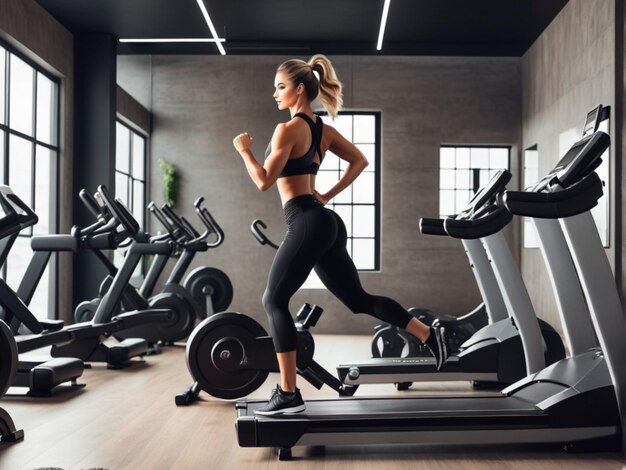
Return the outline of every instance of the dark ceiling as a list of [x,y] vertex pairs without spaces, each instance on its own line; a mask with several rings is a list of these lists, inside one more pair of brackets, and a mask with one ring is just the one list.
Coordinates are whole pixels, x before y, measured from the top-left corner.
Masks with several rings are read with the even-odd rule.
[[[375,51],[384,0],[203,0],[219,36],[227,39],[224,44],[227,54],[293,54],[304,55],[320,52],[328,54],[521,56],[532,44],[565,5],[568,0],[391,0],[384,42],[382,51]],[[36,0],[73,33],[110,33],[118,38],[212,38],[196,0]],[[120,44],[117,49],[120,54],[218,54],[215,44]]]

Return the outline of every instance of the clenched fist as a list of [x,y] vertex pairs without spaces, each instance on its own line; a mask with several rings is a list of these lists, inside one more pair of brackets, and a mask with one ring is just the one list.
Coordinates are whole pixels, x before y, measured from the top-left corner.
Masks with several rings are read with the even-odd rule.
[[245,132],[236,136],[233,140],[233,144],[236,150],[240,153],[251,148],[254,139],[246,132]]

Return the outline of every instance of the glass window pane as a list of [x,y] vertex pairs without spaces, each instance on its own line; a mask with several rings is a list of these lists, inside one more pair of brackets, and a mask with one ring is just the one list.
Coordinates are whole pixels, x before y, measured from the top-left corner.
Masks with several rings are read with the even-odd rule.
[[482,187],[486,185],[489,181],[492,175],[492,172],[488,171],[480,171],[479,174],[479,183],[480,187]]
[[53,254],[50,261],[46,267],[46,268],[29,304],[29,308],[38,319],[54,318],[54,312],[50,310],[49,306],[52,299],[50,298],[52,293],[50,292],[51,270],[50,268],[54,262],[53,258],[57,255]]
[[30,262],[32,255],[32,251],[30,247],[30,237],[18,236],[7,258],[7,276],[6,280],[10,287],[15,291],[18,287]]
[[454,207],[455,199],[455,190],[440,190],[440,215],[444,216],[451,215],[455,214],[455,205]]
[[352,124],[352,115],[339,115],[333,122],[328,116],[324,116],[323,119],[325,125],[329,125],[333,127],[345,138],[350,141],[353,141]]
[[481,148],[471,148],[471,168],[489,168],[489,152],[487,148],[479,147]]
[[365,172],[376,172],[375,144],[358,144],[357,147],[364,155],[368,159],[369,165],[365,168]]
[[0,132],[0,184],[4,184],[5,180],[4,170],[5,166],[5,142],[6,134],[1,129]]
[[326,170],[338,170],[340,166],[339,158],[333,153],[329,151],[327,151],[322,162],[321,169]]
[[145,214],[145,187],[144,183],[136,180],[133,183],[133,198],[132,213],[135,218],[139,223],[142,230],[144,226]]
[[362,173],[353,183],[353,203],[368,203],[375,204],[375,178],[373,173]]
[[49,79],[40,73],[37,73],[37,139],[44,142],[52,145],[56,145],[57,127],[57,112],[56,105],[58,100],[56,96],[57,90],[57,85]]
[[451,169],[441,169],[440,172],[440,189],[454,189],[456,181],[455,175],[455,171]]
[[525,160],[524,162],[525,168],[538,168],[538,151],[536,150],[529,150],[525,151]]
[[56,203],[55,196],[52,190],[53,186],[52,178],[53,174],[51,170],[52,164],[53,152],[45,147],[36,146],[35,173],[35,203],[33,208],[39,217],[39,221],[33,228],[33,233],[42,234],[48,234],[54,232],[50,218],[54,211]]
[[450,147],[441,147],[440,152],[440,168],[456,168],[455,159],[455,152],[454,148]]
[[470,169],[470,149],[466,147],[457,147],[456,150],[456,167],[460,169]]
[[321,169],[318,173],[315,180],[315,187],[318,192],[323,194],[328,191],[331,187],[337,183],[339,173],[336,171],[322,171]]
[[352,192],[353,188],[352,185],[351,185],[338,194],[333,200],[334,203],[348,203],[346,204],[352,203]]
[[472,188],[472,183],[471,172],[468,170],[456,170],[456,180],[455,185],[456,189],[468,189]]
[[525,172],[525,185],[531,185],[538,182],[538,169],[527,169]]
[[353,239],[353,251],[352,258],[358,270],[359,269],[375,269],[375,245],[373,239]]
[[489,168],[500,169],[509,169],[509,150],[506,148],[492,148],[489,150],[490,160]]
[[116,124],[116,170],[126,173],[129,173],[130,167],[129,163],[130,159],[130,132],[128,128],[118,122]]
[[374,143],[376,139],[375,116],[371,115],[355,115],[353,119],[354,119],[354,134],[353,143]]
[[133,146],[132,153],[133,166],[132,173],[133,177],[140,180],[145,181],[145,169],[144,171],[145,163],[145,139],[141,136],[133,132],[132,139]]
[[118,172],[116,172],[115,177],[115,185],[116,183],[115,192],[115,197],[120,199],[128,208],[129,204],[129,180],[128,176]]
[[372,206],[353,206],[353,237],[375,237],[375,212],[373,204]]
[[6,63],[6,50],[0,46],[0,124],[5,124],[5,106],[6,102],[5,91],[5,85]]
[[33,135],[33,113],[34,69],[16,56],[10,53],[10,79],[9,83],[10,91],[10,102],[9,125],[11,128],[28,135]]
[[11,134],[9,141],[9,180],[8,182],[14,193],[18,195],[29,207],[33,206],[31,190],[32,172],[32,155],[33,145],[31,142]]
[[352,237],[352,210],[351,206],[340,205],[333,208],[333,209],[342,219],[346,227],[348,237]]
[[468,203],[472,196],[472,191],[466,191],[460,190],[456,191],[455,200],[455,212],[457,213],[463,211],[466,207]]

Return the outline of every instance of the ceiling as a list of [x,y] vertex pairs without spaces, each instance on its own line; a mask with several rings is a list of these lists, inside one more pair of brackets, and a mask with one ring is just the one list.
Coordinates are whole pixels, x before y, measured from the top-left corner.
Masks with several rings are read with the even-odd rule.
[[[565,5],[568,0],[391,0],[382,51],[377,51],[376,46],[384,0],[203,0],[219,36],[227,39],[223,44],[227,54],[292,54],[305,55],[319,52],[329,54],[500,56],[522,56]],[[118,38],[212,38],[196,0],[36,0],[73,33],[109,33]],[[219,54],[216,45],[211,43],[191,44],[120,44],[117,51],[122,54]]]

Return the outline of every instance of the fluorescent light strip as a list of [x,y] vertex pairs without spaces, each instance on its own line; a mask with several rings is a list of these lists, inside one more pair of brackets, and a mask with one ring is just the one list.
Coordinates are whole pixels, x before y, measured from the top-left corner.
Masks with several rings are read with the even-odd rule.
[[[382,50],[382,44],[386,25],[389,9],[391,0],[385,0],[382,14],[380,26],[378,39],[377,46],[377,50]],[[200,1],[202,0],[197,0]]]
[[206,22],[212,34],[214,39],[216,40],[216,44],[221,54],[222,55],[226,55],[226,52],[220,41],[218,41],[218,35],[212,22],[209,15],[203,0],[196,0],[198,5],[201,10]]
[[204,43],[225,42],[225,38],[220,38],[216,39],[212,38],[146,38],[126,38],[124,39],[119,39],[119,42],[124,43]]

